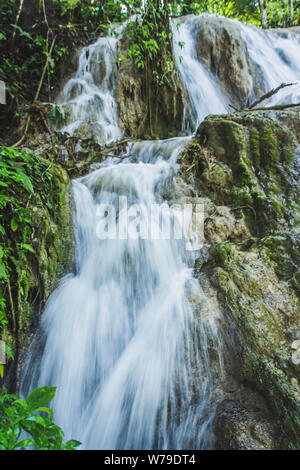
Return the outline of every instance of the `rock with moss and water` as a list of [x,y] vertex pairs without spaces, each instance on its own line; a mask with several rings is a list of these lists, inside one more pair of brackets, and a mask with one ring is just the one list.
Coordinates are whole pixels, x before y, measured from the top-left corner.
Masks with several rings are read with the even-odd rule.
[[[215,424],[215,430],[220,448],[299,448],[300,422],[300,404],[299,361],[295,345],[300,338],[300,305],[298,300],[300,292],[300,232],[299,141],[300,111],[246,112],[232,115],[208,116],[200,126],[196,137],[187,147],[181,156],[181,172],[186,181],[194,187],[198,194],[207,197],[216,208],[205,216],[205,235],[211,246],[208,261],[195,271],[201,283],[206,278],[217,295],[224,318],[224,335],[227,351],[227,373],[234,381],[234,385],[228,387],[227,398],[218,407]],[[254,390],[260,394],[253,400]]]

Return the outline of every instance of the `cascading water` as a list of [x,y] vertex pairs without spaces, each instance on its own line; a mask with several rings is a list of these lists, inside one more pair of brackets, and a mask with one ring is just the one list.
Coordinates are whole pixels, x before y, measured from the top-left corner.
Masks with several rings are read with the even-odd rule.
[[294,85],[290,87],[284,88],[268,100],[264,102],[264,105],[272,105],[292,103],[300,103],[300,64],[299,60],[300,54],[300,39],[297,34],[287,33],[283,36],[281,32],[272,31],[264,32],[254,27],[241,24],[241,31],[248,50],[251,61],[258,66],[262,74],[265,90],[267,92],[283,83],[293,83]]
[[185,119],[184,128],[190,128],[188,123],[192,122],[192,133],[196,130],[203,119],[209,114],[223,114],[228,112],[230,99],[227,95],[221,88],[216,77],[198,60],[195,45],[195,28],[197,17],[191,16],[187,18],[178,19],[171,21],[173,37],[173,45],[175,61],[183,82],[188,99],[186,106],[186,111],[189,115],[189,119]]
[[[248,71],[249,79],[252,84],[252,89],[249,94],[250,103],[260,96],[255,96],[254,87],[255,82],[262,79],[264,91],[267,92],[283,83],[293,83],[293,86],[284,88],[263,103],[266,106],[300,102],[300,36],[295,33],[284,33],[277,31],[262,31],[252,25],[246,25],[235,20],[225,19],[228,24],[232,23],[240,29],[241,37],[245,44],[249,59],[255,67],[255,71],[259,70],[259,77],[256,76],[254,71]],[[184,129],[195,131],[203,119],[209,114],[221,114],[233,111],[230,107],[231,99],[219,83],[218,77],[212,74],[198,57],[196,47],[198,26],[199,22],[204,21],[209,15],[198,16],[190,15],[171,21],[173,36],[174,57],[187,95],[186,116],[183,125]]]
[[[152,205],[163,203],[163,193],[173,188],[176,172],[176,158],[188,138],[179,138],[156,142],[142,142],[130,144],[122,160],[112,158],[99,165],[99,169],[73,183],[75,206],[74,224],[76,237],[76,274],[66,276],[49,300],[41,321],[40,333],[36,339],[23,374],[23,393],[27,394],[30,389],[46,384],[57,386],[57,395],[53,403],[55,421],[62,426],[67,437],[75,437],[81,440],[84,448],[104,449],[173,448],[199,448],[212,446],[211,425],[217,399],[213,384],[209,348],[220,351],[217,323],[218,312],[207,307],[208,301],[192,275],[193,257],[185,248],[185,241],[162,239],[97,239],[97,204],[117,206],[117,218],[119,227],[123,211],[118,205],[119,196],[126,197],[128,206],[141,203],[149,215]],[[107,139],[121,137],[112,92],[114,85],[108,62],[113,60],[111,42],[103,39],[82,51],[76,76],[68,82],[61,95],[65,107],[72,106],[68,125],[63,129],[73,133],[80,125],[93,122]],[[100,89],[95,84],[96,68],[92,65],[100,57],[104,57],[107,70]],[[196,318],[189,300],[204,312]],[[40,354],[42,359],[32,374],[32,363]]]
[[[147,208],[162,201],[160,194],[168,177],[171,185],[174,177],[174,161],[186,139],[173,139],[165,142],[146,142],[131,145],[129,157],[120,163],[112,161],[104,162],[98,170],[74,182],[76,250],[76,274],[67,276],[49,300],[41,321],[41,332],[45,342],[41,361],[36,377],[32,377],[31,357],[23,381],[23,390],[44,384],[54,385],[59,388],[53,404],[56,422],[62,426],[67,436],[80,437],[85,448],[119,449],[146,448],[200,448],[211,444],[211,436],[207,429],[211,423],[213,414],[212,399],[216,398],[213,386],[208,348],[208,337],[216,351],[221,350],[214,315],[205,316],[205,298],[189,267],[193,258],[185,249],[181,241],[141,239],[97,240],[95,229],[97,222],[97,204],[114,205],[120,196],[127,196],[127,205],[142,204]],[[203,305],[203,315],[196,320],[189,299]],[[36,354],[43,341],[39,336],[31,354]],[[119,223],[123,213],[119,209],[118,216]]]
[[[153,142],[130,143],[122,158],[109,158],[90,174],[74,181],[73,188],[75,206],[74,225],[76,240],[75,273],[66,276],[48,302],[22,374],[22,391],[24,395],[37,386],[48,385],[58,386],[53,404],[55,422],[62,426],[67,438],[81,439],[83,448],[100,449],[197,449],[214,447],[212,424],[216,408],[221,396],[219,389],[223,369],[222,360],[221,318],[217,306],[202,290],[192,271],[197,252],[187,251],[185,240],[148,238],[136,230],[137,238],[116,237],[126,211],[121,202],[126,196],[126,203],[135,214],[135,226],[146,226],[147,213],[166,199],[182,204],[182,195],[177,184],[177,155],[188,141],[189,137]],[[67,83],[59,99],[69,123],[61,130],[75,133],[81,126],[88,125],[98,142],[117,140],[121,135],[113,93],[115,81],[113,66],[116,55],[116,39],[103,37],[96,44],[82,50],[76,76]],[[178,20],[182,23],[180,30],[173,23],[175,57],[188,98],[187,110],[197,124],[209,113],[226,113],[229,99],[219,86],[217,81],[196,58],[192,22]],[[279,36],[264,36],[255,29],[240,25],[247,39],[251,59],[260,64],[266,80],[266,87],[279,85],[282,80],[295,80],[287,73],[273,68],[270,77],[255,46],[254,35],[258,34],[261,41],[271,49],[277,41],[290,59],[296,53]],[[117,228],[110,238],[96,237],[100,206],[116,207]],[[276,57],[287,57],[277,50]],[[182,51],[178,41],[186,43]],[[298,68],[291,66],[297,76]]]
[[[69,133],[72,135],[79,131],[83,131],[87,133],[87,137],[92,137],[99,143],[109,143],[118,139],[121,137],[121,131],[118,125],[117,106],[113,95],[117,39],[112,36],[100,38],[96,43],[83,49],[80,55],[78,67],[75,77],[70,79],[58,97],[58,103],[68,123],[62,127],[60,131]],[[121,28],[116,31],[120,35]]]

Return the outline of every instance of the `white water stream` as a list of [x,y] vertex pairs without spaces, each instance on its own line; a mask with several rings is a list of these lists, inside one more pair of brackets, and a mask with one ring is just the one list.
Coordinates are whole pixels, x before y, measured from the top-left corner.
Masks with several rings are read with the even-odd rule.
[[[23,371],[22,390],[24,395],[37,386],[52,385],[59,387],[53,405],[55,422],[63,427],[66,437],[81,440],[85,449],[197,449],[213,447],[212,421],[220,397],[218,387],[222,370],[222,342],[220,332],[220,313],[215,305],[203,292],[192,271],[196,253],[186,250],[185,240],[151,239],[99,239],[96,235],[98,205],[103,204],[116,206],[118,228],[124,214],[118,205],[120,196],[126,197],[128,206],[142,203],[148,214],[152,205],[164,202],[165,192],[176,194],[177,155],[190,138],[177,138],[164,141],[131,143],[122,158],[109,158],[90,174],[73,182],[75,208],[74,223],[76,242],[75,272],[66,276],[49,299]],[[83,125],[89,125],[97,142],[116,140],[121,137],[114,94],[115,80],[113,65],[116,58],[116,39],[106,38],[82,50],[76,75],[66,85],[59,98],[69,122],[63,130],[73,133]],[[184,21],[179,31],[173,28],[175,56],[188,98],[187,105],[197,124],[209,113],[225,113],[230,100],[221,89],[217,81],[196,58],[193,32]],[[297,57],[298,44],[292,39],[282,39],[272,33],[265,34],[241,25],[252,59],[261,65],[268,88],[299,77]],[[278,68],[277,63],[281,59],[286,65]],[[178,41],[185,41],[184,49],[178,46]],[[140,223],[147,215],[140,212]]]

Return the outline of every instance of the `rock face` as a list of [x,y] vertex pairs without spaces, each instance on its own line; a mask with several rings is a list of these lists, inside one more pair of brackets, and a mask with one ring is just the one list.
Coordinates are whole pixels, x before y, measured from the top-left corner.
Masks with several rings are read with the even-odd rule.
[[[20,205],[28,210],[27,228],[15,227],[10,236],[10,243],[14,250],[13,266],[10,257],[7,261],[7,269],[10,274],[10,292],[7,288],[6,283],[1,278],[0,287],[0,297],[6,301],[6,316],[9,321],[1,332],[1,339],[9,345],[15,357],[13,364],[8,366],[6,384],[12,383],[14,390],[18,383],[17,379],[20,355],[30,333],[31,327],[35,328],[39,314],[49,296],[57,285],[59,280],[70,268],[73,256],[73,237],[71,219],[71,200],[72,196],[69,176],[63,168],[48,160],[33,156],[30,165],[34,165],[34,177],[32,181],[34,192],[22,192],[20,187],[16,183],[16,199],[11,200],[12,207]],[[25,251],[18,248],[23,240],[25,230],[29,233]],[[26,152],[22,152],[19,159],[25,158],[19,163],[27,170]],[[11,225],[11,213],[7,211],[5,221],[5,227]],[[1,158],[5,158],[5,154],[10,155],[11,149],[1,148]]]
[[[175,70],[168,74],[162,85],[155,86],[155,82],[153,81],[152,70],[139,70],[130,58],[120,62],[118,70],[116,90],[116,100],[118,104],[119,112],[119,118],[124,135],[136,139],[140,138],[149,139],[157,138],[162,139],[177,136],[181,133],[182,120],[184,111],[184,91],[180,80]],[[119,43],[119,56],[124,56],[128,48],[128,40],[125,36]]]
[[207,15],[201,15],[194,23],[198,59],[204,62],[211,72],[218,77],[222,86],[226,90],[233,100],[233,104],[240,108],[246,105],[251,92],[254,96],[260,96],[264,92],[263,82],[260,76],[259,70],[251,61],[249,57],[246,44],[242,37],[240,25],[235,21],[220,17]]
[[237,401],[226,399],[218,406],[215,424],[215,431],[217,443],[217,448],[221,450],[267,450],[265,449],[273,450],[276,437],[274,430],[274,420],[265,417],[257,405],[255,411],[246,409]]
[[[298,350],[300,310],[298,298],[300,293],[300,226],[299,145],[300,111],[290,110],[283,112],[247,112],[221,116],[209,116],[199,127],[196,138],[189,144],[181,156],[181,175],[196,191],[196,196],[205,197],[210,208],[205,221],[205,238],[211,244],[206,263],[199,259],[201,270],[195,264],[195,273],[201,284],[205,278],[217,295],[224,319],[225,370],[235,383],[233,390],[224,390],[225,400],[218,407],[215,423],[216,447],[227,449],[247,449],[300,448],[300,395]],[[253,390],[260,394],[253,401]]]

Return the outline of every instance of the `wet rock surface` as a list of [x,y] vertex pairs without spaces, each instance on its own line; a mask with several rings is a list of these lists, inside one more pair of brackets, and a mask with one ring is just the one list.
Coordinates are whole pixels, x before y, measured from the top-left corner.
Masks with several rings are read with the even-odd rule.
[[274,421],[265,417],[264,413],[257,407],[256,411],[246,409],[237,401],[226,399],[218,407],[215,422],[215,432],[217,444],[217,449],[224,450],[272,450],[276,449],[276,434]]
[[234,386],[223,385],[224,399],[218,406],[215,421],[216,447],[222,449],[259,449],[300,448],[300,399],[298,350],[300,310],[299,305],[299,172],[298,158],[300,118],[299,111],[290,110],[282,112],[268,112],[242,113],[224,116],[210,116],[201,124],[196,137],[187,147],[180,157],[182,178],[193,187],[198,196],[212,202],[211,210],[205,213],[205,237],[210,246],[208,254],[195,262],[195,274],[201,284],[216,294],[223,317],[222,322],[226,377],[232,377]]
[[241,108],[246,105],[250,97],[263,95],[264,90],[264,86],[260,71],[256,65],[252,63],[247,50],[247,46],[241,34],[241,27],[237,22],[216,16],[202,15],[201,19],[197,18],[194,22],[194,26],[197,36],[197,54],[200,61],[203,61],[210,71],[219,78],[220,82],[229,95],[233,98],[233,104]]
[[[180,135],[181,131],[181,127],[184,110],[184,93],[182,84],[175,69],[169,74],[164,84],[157,86],[153,83],[153,79],[151,70],[138,70],[134,63],[129,59],[120,62],[118,68],[116,91],[116,100],[118,105],[120,122],[124,135],[134,139],[144,138],[149,139],[156,138],[163,139]],[[125,38],[119,42],[119,56],[126,55],[126,51],[128,47],[128,40]]]

